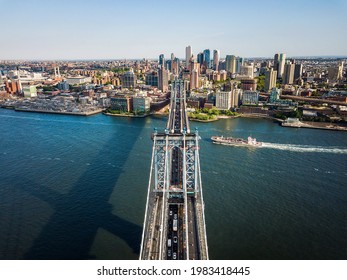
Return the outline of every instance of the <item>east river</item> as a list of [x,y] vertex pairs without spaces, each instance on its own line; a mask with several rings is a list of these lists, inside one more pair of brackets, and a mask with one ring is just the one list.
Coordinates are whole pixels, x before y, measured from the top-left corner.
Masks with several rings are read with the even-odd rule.
[[[100,115],[85,117],[18,112],[0,109],[0,259],[138,259],[143,223],[152,148],[150,135],[154,128],[163,129],[166,123],[166,117],[149,117],[141,119],[121,118]],[[200,158],[205,205],[206,222],[210,259],[347,259],[347,132],[285,128],[269,120],[237,118],[221,120],[211,123],[191,123],[192,128],[198,127],[201,138]],[[246,138],[250,135],[265,143],[263,147],[255,149],[215,145],[210,140],[211,135],[220,135]]]

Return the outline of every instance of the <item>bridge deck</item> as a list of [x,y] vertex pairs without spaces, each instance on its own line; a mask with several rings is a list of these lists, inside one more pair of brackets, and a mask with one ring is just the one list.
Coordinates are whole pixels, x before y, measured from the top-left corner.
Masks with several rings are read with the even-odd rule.
[[147,202],[141,248],[140,259],[154,260],[169,259],[175,260],[182,259],[208,259],[208,253],[204,213],[204,206],[202,194],[199,157],[198,134],[190,132],[188,119],[186,111],[185,94],[182,81],[174,80],[172,88],[169,117],[165,133],[154,133],[153,138],[154,143],[152,155],[151,172],[149,181]]

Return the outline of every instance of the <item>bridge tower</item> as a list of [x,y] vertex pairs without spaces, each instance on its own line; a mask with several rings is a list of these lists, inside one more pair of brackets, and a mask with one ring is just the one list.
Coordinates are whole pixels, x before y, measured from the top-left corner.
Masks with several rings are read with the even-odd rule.
[[208,259],[208,252],[204,211],[204,206],[201,179],[199,155],[199,135],[197,130],[191,132],[186,109],[186,96],[183,80],[175,79],[171,86],[171,97],[168,121],[164,132],[155,131],[153,135],[153,146],[145,216],[141,243],[140,260],[191,259],[199,259],[204,260]]

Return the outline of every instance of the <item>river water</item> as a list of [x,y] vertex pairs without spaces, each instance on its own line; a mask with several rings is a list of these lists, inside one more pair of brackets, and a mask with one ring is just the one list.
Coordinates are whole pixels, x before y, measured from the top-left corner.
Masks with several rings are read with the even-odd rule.
[[[150,117],[142,119],[120,118],[101,115],[86,117],[17,112],[0,108],[0,259],[138,259],[143,223],[152,148],[150,135],[154,128],[165,128],[166,117]],[[237,118],[221,120],[211,123],[191,123],[191,128],[198,127],[201,138],[200,158],[205,205],[206,222],[210,259],[347,259],[347,132],[285,128],[269,120]],[[216,145],[209,140],[212,134],[245,138],[250,135],[263,142],[265,146],[257,149]]]

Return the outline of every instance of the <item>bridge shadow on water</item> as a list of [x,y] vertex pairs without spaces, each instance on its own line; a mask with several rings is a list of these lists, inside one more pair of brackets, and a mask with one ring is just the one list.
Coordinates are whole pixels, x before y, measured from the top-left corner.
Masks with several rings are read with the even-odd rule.
[[[98,257],[90,254],[91,250],[97,235],[99,229],[103,229],[126,242],[126,243],[132,250],[134,254],[139,254],[142,230],[142,227],[113,214],[112,213],[112,206],[109,202],[110,197],[116,185],[117,181],[124,170],[124,166],[135,143],[143,127],[136,127],[129,135],[114,133],[111,138],[107,141],[94,158],[87,159],[92,163],[72,187],[68,193],[64,194],[59,193],[41,186],[29,179],[24,179],[21,188],[25,191],[45,202],[53,209],[53,213],[49,220],[43,227],[40,233],[36,238],[32,246],[22,258],[26,259],[94,259]],[[109,169],[102,172],[107,172],[107,176],[103,176],[100,173],[93,170],[93,166],[105,164],[105,161],[110,162],[115,162],[116,167],[111,170]],[[118,139],[123,138],[125,144],[120,154],[109,152],[114,149]],[[121,253],[117,252],[116,258],[120,258]]]

